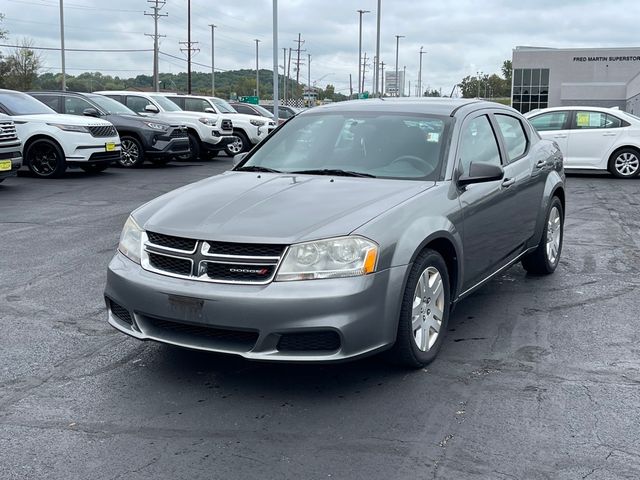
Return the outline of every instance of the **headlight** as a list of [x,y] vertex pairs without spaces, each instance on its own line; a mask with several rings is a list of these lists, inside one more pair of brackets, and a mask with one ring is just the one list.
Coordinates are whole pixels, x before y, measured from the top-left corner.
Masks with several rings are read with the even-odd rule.
[[252,119],[251,118],[250,122],[253,126],[260,127],[265,125],[266,123],[266,122],[258,120]]
[[133,261],[139,264],[141,260],[142,240],[142,235],[143,231],[130,215],[123,228],[120,238],[118,249],[121,253]]
[[362,237],[350,236],[303,243],[294,245],[289,248],[276,277],[276,281],[286,281],[337,278],[367,275],[374,272],[377,264],[378,246],[373,242]]
[[215,126],[217,121],[204,117],[198,119],[199,121],[200,122],[206,125],[211,126]]
[[82,133],[89,133],[89,129],[84,126],[74,125],[58,124],[50,123],[47,125],[53,126],[65,131],[75,132]]
[[165,125],[160,124],[156,123],[146,123],[147,126],[152,129],[162,131],[166,131],[168,127]]

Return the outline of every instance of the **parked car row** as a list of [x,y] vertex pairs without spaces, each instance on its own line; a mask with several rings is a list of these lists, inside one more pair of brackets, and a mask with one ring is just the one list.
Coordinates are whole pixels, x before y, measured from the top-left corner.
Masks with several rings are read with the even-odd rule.
[[5,114],[0,120],[0,181],[16,172],[22,166],[29,168],[35,176],[43,178],[62,176],[68,168],[79,168],[88,172],[101,172],[114,163],[126,168],[140,167],[145,161],[162,165],[174,159],[184,160],[216,157],[221,150],[232,156],[250,150],[277,127],[273,117],[240,114],[224,100],[214,97],[122,91],[105,91],[90,93],[55,91],[20,92],[0,89],[0,114]]

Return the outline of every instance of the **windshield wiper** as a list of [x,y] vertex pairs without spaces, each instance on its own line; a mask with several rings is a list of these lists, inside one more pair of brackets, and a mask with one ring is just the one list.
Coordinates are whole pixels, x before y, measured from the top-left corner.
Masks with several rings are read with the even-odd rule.
[[281,171],[265,167],[259,166],[255,166],[251,165],[253,166],[246,166],[240,167],[235,169],[235,171],[243,171],[256,172],[277,173],[282,173]]
[[370,174],[361,172],[351,171],[339,169],[311,169],[309,170],[304,170],[291,172],[289,173],[298,174],[325,175],[330,175],[352,177],[363,177],[376,178],[375,175]]

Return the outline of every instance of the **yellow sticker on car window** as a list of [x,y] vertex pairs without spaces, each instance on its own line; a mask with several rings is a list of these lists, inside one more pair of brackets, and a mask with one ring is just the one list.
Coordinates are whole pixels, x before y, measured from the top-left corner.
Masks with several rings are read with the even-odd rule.
[[590,114],[587,112],[578,112],[577,115],[576,122],[578,127],[589,127],[590,125]]

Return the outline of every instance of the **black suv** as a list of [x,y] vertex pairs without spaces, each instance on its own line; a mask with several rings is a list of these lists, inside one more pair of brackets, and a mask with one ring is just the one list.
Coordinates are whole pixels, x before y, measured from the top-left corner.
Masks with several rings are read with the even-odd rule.
[[112,123],[116,128],[121,139],[122,149],[119,165],[128,168],[141,166],[147,159],[156,164],[165,164],[175,157],[191,155],[187,131],[184,127],[150,119],[139,115],[117,101],[104,96],[87,93],[52,91],[28,92],[27,93],[59,113],[100,117]]

